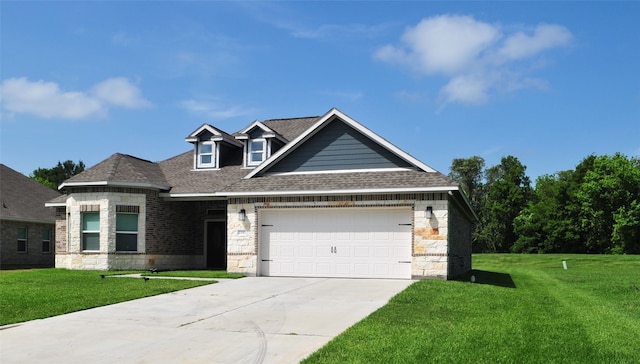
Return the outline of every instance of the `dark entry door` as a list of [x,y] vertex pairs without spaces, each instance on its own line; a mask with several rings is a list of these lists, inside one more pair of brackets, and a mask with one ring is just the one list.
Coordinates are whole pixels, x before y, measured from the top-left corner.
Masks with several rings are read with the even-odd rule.
[[206,232],[207,260],[206,264],[207,268],[214,269],[226,270],[226,223],[223,221],[206,221]]

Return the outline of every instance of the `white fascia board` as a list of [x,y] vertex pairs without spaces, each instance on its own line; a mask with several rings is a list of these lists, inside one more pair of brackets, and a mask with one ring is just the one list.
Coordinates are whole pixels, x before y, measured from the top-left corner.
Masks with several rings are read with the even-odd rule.
[[199,141],[198,135],[205,130],[209,131],[214,136],[209,140],[214,141],[225,141],[231,144],[238,146],[242,146],[242,144],[238,142],[233,138],[230,138],[225,135],[227,134],[218,129],[210,125],[205,123],[185,138],[185,141],[192,143],[195,143]]
[[263,138],[274,138],[279,140],[286,144],[287,140],[285,139],[272,129],[270,128],[260,121],[256,120],[251,124],[247,127],[239,132],[240,135],[235,136],[236,139],[241,140],[246,140],[250,139],[248,135],[249,132],[256,127],[257,127],[263,130]]
[[312,195],[334,195],[357,194],[378,194],[401,193],[412,193],[435,192],[446,192],[459,190],[457,186],[440,186],[438,187],[399,188],[377,189],[356,189],[334,190],[316,190],[294,191],[267,191],[245,192],[221,192],[218,194],[230,197],[247,197],[270,196],[289,196]]
[[256,120],[244,129],[239,132],[241,134],[248,134],[248,132],[256,126],[262,129],[263,131],[268,132],[273,132],[273,130],[269,128],[260,121],[258,120]]
[[323,116],[310,128],[295,139],[286,145],[275,154],[268,159],[260,166],[243,178],[247,179],[251,178],[278,160],[282,156],[287,153],[304,139],[317,132],[320,127],[331,117],[336,116],[349,125],[395,154],[399,157],[421,169],[426,172],[437,172],[436,170],[420,161],[402,150],[362,125],[337,109],[333,108]]
[[47,202],[45,203],[45,207],[66,207],[66,201],[64,202]]
[[69,187],[102,186],[122,187],[145,188],[149,188],[153,189],[166,190],[170,189],[170,186],[165,186],[146,183],[136,182],[105,181],[93,181],[91,182],[75,182],[63,183],[58,187],[59,191],[65,187]]

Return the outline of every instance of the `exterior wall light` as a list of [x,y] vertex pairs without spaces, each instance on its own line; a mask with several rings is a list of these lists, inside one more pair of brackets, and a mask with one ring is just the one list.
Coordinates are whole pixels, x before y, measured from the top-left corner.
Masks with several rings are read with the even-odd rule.
[[238,217],[240,221],[246,221],[247,215],[246,216],[246,211],[244,208],[240,210],[238,214]]
[[427,219],[431,219],[433,216],[433,207],[431,206],[427,206],[426,209],[426,217]]

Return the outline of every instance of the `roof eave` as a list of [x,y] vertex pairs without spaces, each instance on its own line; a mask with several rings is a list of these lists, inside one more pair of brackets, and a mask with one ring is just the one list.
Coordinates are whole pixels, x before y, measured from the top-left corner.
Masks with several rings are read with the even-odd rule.
[[155,184],[151,183],[137,182],[115,181],[92,181],[88,182],[65,182],[61,184],[57,189],[61,190],[64,188],[71,187],[93,187],[100,186],[119,187],[123,187],[142,188],[149,189],[168,190],[172,187],[168,186]]
[[29,218],[16,217],[12,217],[2,216],[4,217],[0,217],[0,220],[5,221],[15,222],[32,223],[51,224],[55,224],[55,218],[54,218],[50,220],[37,219]]
[[347,189],[325,190],[296,190],[274,191],[256,191],[234,192],[221,192],[218,194],[230,197],[246,197],[269,196],[321,195],[339,195],[362,194],[378,194],[401,193],[415,193],[438,192],[446,192],[458,190],[458,186],[436,186],[434,187],[419,187],[397,188],[381,188],[359,189]]

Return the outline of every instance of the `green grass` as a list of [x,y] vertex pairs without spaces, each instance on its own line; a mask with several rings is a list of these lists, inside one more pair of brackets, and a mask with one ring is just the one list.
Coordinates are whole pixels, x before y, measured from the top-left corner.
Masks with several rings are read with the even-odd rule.
[[[346,331],[308,358],[305,363],[582,363],[640,363],[640,256],[548,255],[474,255],[473,265],[476,282],[427,280],[417,282],[395,297],[386,305]],[[568,270],[563,269],[561,260],[567,260]]]
[[156,276],[179,277],[204,278],[230,278],[235,279],[244,277],[244,274],[232,273],[228,273],[227,271],[219,270],[184,270],[180,271],[161,271],[157,273],[153,273],[146,271],[141,275],[146,276]]
[[212,283],[211,281],[201,281],[154,279],[148,280],[129,278],[100,278],[101,274],[110,275],[134,272],[113,272],[79,271],[60,269],[35,269],[31,270],[0,271],[0,325],[4,325],[63,314],[76,311],[184,289]]

